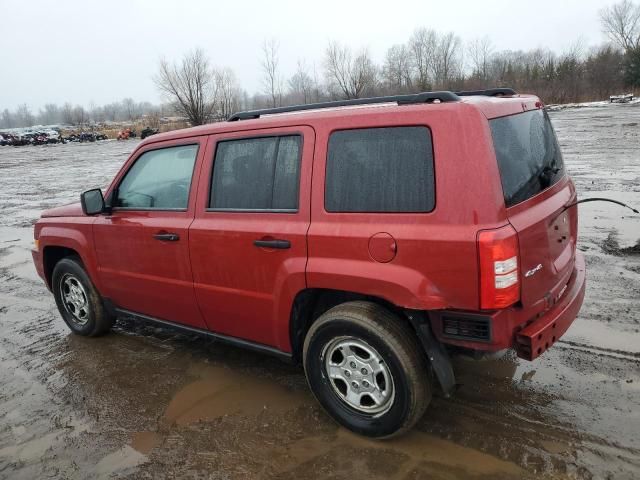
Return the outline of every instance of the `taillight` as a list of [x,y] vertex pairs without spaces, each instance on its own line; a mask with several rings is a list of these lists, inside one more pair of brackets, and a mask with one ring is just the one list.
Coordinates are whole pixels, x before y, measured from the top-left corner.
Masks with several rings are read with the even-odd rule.
[[517,233],[511,224],[494,230],[486,230],[479,232],[477,237],[479,257],[480,277],[480,309],[493,309],[504,308],[514,304],[520,299],[520,283],[518,267],[519,266]]

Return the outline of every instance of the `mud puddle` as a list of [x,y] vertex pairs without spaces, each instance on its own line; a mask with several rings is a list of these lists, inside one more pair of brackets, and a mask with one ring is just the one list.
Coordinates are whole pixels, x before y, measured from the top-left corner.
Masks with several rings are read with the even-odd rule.
[[173,397],[161,420],[170,424],[185,425],[200,421],[213,420],[228,415],[248,415],[255,416],[263,412],[267,414],[280,414],[312,401],[309,394],[286,388],[268,380],[263,380],[223,367],[200,367],[191,372],[201,378],[183,388]]

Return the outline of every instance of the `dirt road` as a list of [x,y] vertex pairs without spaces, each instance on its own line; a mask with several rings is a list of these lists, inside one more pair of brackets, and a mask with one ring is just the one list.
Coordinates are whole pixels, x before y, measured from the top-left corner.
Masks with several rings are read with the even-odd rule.
[[[520,361],[510,351],[481,361],[455,357],[460,386],[453,399],[436,398],[414,432],[394,441],[374,442],[353,436],[335,425],[313,400],[300,369],[267,357],[161,329],[144,328],[123,320],[112,334],[98,340],[71,336],[57,313],[53,299],[35,273],[30,259],[31,225],[42,209],[77,199],[80,190],[105,185],[136,144],[111,142],[99,144],[76,144],[18,148],[0,147],[0,478],[190,478],[207,479],[298,478],[371,479],[538,478],[640,478],[640,257],[636,243],[640,238],[640,216],[610,204],[580,205],[580,249],[586,253],[589,286],[581,315],[562,340],[535,362]],[[565,154],[565,160],[582,196],[607,196],[640,206],[640,105],[615,105],[607,107],[564,110],[552,114]]]

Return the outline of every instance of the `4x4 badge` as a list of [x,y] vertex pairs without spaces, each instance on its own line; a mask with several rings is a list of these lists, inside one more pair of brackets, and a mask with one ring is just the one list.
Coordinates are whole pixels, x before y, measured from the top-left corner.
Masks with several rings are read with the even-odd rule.
[[542,264],[538,264],[538,265],[530,270],[529,270],[523,275],[528,278],[532,276],[538,271],[542,269]]

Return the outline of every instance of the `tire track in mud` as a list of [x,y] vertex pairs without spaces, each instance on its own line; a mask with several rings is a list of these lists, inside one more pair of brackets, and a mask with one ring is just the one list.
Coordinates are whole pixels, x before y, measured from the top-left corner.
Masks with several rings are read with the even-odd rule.
[[561,348],[574,349],[597,356],[607,356],[623,360],[627,360],[636,363],[640,362],[640,353],[604,348],[588,344],[570,341],[560,340],[557,342]]

